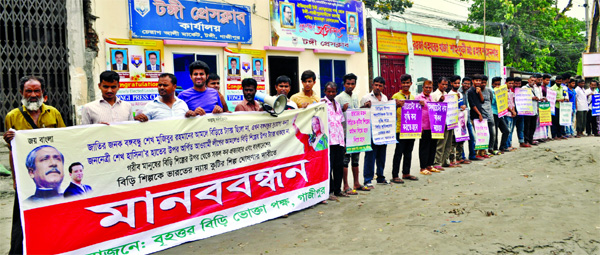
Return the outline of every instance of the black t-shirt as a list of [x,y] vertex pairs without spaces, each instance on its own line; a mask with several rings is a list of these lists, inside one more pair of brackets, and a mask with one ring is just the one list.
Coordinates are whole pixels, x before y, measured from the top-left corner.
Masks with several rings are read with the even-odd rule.
[[470,119],[472,120],[477,119],[480,117],[474,109],[474,107],[478,107],[477,108],[484,118],[485,118],[487,112],[485,111],[483,107],[483,103],[480,99],[479,95],[476,91],[476,87],[471,87],[467,92],[467,98],[469,103],[470,109]]

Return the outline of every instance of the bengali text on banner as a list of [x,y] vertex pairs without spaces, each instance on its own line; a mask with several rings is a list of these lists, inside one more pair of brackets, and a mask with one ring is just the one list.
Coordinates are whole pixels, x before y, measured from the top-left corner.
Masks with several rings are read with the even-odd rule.
[[458,104],[458,95],[456,94],[446,94],[444,100],[447,104],[446,120],[446,124],[448,129],[455,129],[458,125],[458,115],[459,111]]
[[483,121],[479,121],[479,119],[474,119],[473,122],[474,129],[475,135],[475,150],[483,150],[488,149],[490,136],[489,135],[488,123],[486,119],[483,119]]
[[372,151],[371,144],[371,121],[370,116],[371,114],[369,109],[349,109],[345,112],[346,124],[346,153],[354,153],[368,151]]
[[444,139],[444,133],[446,121],[447,104],[444,102],[427,102],[428,109],[429,113],[430,124],[432,136],[432,139]]
[[533,106],[533,100],[532,102],[533,95],[532,90],[527,88],[516,88],[515,91],[515,103],[518,114],[518,115],[527,116],[534,116],[535,114]]
[[540,127],[551,126],[552,124],[551,106],[550,102],[539,102],[539,125]]
[[572,124],[573,103],[571,102],[561,102],[559,105],[559,124],[562,126],[571,126]]
[[401,119],[401,124],[399,136],[400,139],[420,139],[422,132],[422,107],[419,100],[405,100],[402,109],[402,116],[396,116]]
[[498,113],[498,117],[500,118],[508,114],[508,89],[506,85],[504,85],[494,88],[494,90],[496,98]]

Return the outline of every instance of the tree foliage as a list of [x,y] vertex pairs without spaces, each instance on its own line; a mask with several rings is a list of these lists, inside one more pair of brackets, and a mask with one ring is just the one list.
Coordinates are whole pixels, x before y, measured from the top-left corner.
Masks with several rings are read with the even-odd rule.
[[[552,73],[576,72],[579,59],[586,46],[585,33],[585,22],[559,14],[560,12],[555,6],[555,0],[486,0],[486,35],[503,37],[504,64],[522,71]],[[450,23],[463,32],[483,34],[484,0],[471,0],[474,2],[469,9],[470,12],[466,23]]]
[[393,13],[402,14],[407,8],[411,8],[413,3],[409,0],[363,0],[365,7],[376,12],[381,15],[386,19],[389,19],[390,15]]

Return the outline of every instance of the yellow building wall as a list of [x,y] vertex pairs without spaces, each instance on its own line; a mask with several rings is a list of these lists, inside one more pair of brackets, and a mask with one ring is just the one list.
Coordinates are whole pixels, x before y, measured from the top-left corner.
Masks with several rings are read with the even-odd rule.
[[[94,66],[94,76],[95,84],[99,82],[99,74],[106,69],[105,38],[129,38],[128,0],[94,0],[92,13],[99,18],[95,22],[95,28],[99,38],[99,53]],[[330,54],[314,53],[312,49],[307,49],[302,52],[276,51],[268,50],[266,67],[268,73],[269,69],[268,56],[285,56],[298,57],[298,78],[304,70],[313,70],[317,75],[317,82],[312,89],[318,97],[323,97],[320,93],[319,59],[329,59],[346,60],[346,73],[353,73],[358,76],[357,86],[354,91],[360,98],[369,92],[367,53],[365,44],[365,51],[349,55],[343,54]],[[242,44],[240,48],[264,50],[264,46],[270,46],[269,0],[229,0],[227,1],[211,1],[216,2],[245,5],[250,7],[255,6],[251,19],[252,27],[252,44]],[[164,56],[165,72],[173,72],[173,53],[197,53],[209,55],[217,55],[217,65],[223,75],[225,69],[223,61],[224,57],[223,48],[219,47],[164,45]],[[267,93],[269,93],[269,79],[267,75],[265,78]],[[227,47],[232,48],[237,48],[237,44],[229,43]],[[221,85],[221,92],[224,93],[224,83],[222,78]],[[102,95],[96,88],[96,99]],[[366,24],[366,19],[363,15],[363,24]]]

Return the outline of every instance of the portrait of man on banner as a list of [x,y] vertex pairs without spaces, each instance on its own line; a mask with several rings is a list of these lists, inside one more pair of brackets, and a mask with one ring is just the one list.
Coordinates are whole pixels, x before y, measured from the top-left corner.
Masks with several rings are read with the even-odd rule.
[[347,33],[353,35],[358,35],[358,22],[357,17],[358,17],[357,13],[353,12],[348,12],[346,13],[347,21]]
[[296,28],[295,19],[295,7],[294,3],[280,2],[280,24],[282,28]]
[[146,72],[161,72],[160,50],[145,50],[145,60],[147,65],[146,66]]
[[264,76],[263,61],[263,59],[261,58],[254,58],[252,59],[253,67],[253,76]]
[[128,72],[128,49],[124,48],[112,48],[110,49],[111,59],[111,70],[117,72]]
[[36,187],[35,193],[26,200],[29,201],[38,201],[42,200],[63,197],[59,190],[64,177],[64,155],[54,147],[49,145],[42,145],[31,150],[26,158],[25,164],[30,177],[31,177]]
[[239,59],[239,57],[228,57],[228,75],[231,76],[240,76]]

